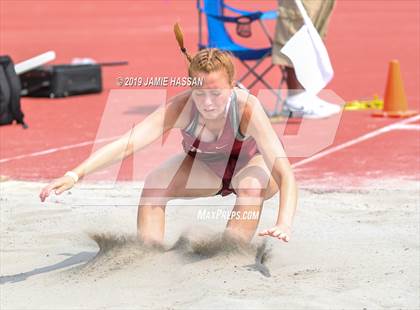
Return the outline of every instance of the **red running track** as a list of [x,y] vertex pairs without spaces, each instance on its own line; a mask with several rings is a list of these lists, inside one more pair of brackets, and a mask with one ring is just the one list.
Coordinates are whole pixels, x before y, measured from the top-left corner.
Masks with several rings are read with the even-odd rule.
[[[51,49],[56,51],[57,57],[55,63],[69,63],[73,57],[91,57],[98,61],[128,60],[130,64],[125,67],[104,68],[104,92],[98,95],[81,96],[53,100],[23,98],[22,103],[29,129],[25,131],[18,126],[1,126],[0,131],[0,173],[15,179],[32,180],[44,180],[59,176],[79,163],[92,152],[92,144],[77,146],[79,143],[93,141],[97,133],[110,90],[117,89],[116,78],[127,76],[185,76],[186,64],[179,52],[171,30],[174,21],[180,21],[185,33],[186,44],[190,51],[195,51],[198,31],[195,1],[168,0],[154,1],[107,1],[103,2],[93,1],[2,1],[0,3],[0,54],[9,54],[17,62]],[[411,108],[419,110],[420,60],[420,2],[415,0],[405,1],[390,0],[378,1],[347,0],[338,2],[332,17],[327,39],[327,45],[335,71],[335,77],[329,88],[346,100],[371,98],[375,94],[383,95],[388,62],[392,59],[400,60],[407,97]],[[387,132],[298,167],[296,171],[299,180],[316,180],[336,185],[338,180],[352,183],[360,179],[371,178],[398,177],[419,178],[419,122],[415,121],[411,125]],[[340,145],[399,120],[374,118],[367,112],[345,112],[331,147]],[[174,133],[165,145],[165,151],[146,156],[145,170],[150,169],[171,154],[181,151],[178,134]],[[130,122],[138,122],[157,107],[158,102],[137,102],[135,108],[128,111]],[[275,8],[277,1],[228,1],[238,7],[266,10]],[[124,161],[118,178],[122,180],[132,179],[131,159]],[[261,32],[254,26],[254,39],[243,43],[254,46],[263,46],[267,43]],[[274,73],[268,77],[274,83],[278,80],[278,75]],[[181,89],[169,88],[169,95],[173,95]],[[297,124],[287,127],[292,132],[297,132]],[[36,154],[43,151],[57,148],[55,152]],[[303,158],[291,158],[295,163]],[[243,71],[238,63],[238,74]],[[107,175],[103,174],[101,179],[107,179]],[[268,27],[274,28],[273,21]],[[278,131],[280,125],[274,125]]]

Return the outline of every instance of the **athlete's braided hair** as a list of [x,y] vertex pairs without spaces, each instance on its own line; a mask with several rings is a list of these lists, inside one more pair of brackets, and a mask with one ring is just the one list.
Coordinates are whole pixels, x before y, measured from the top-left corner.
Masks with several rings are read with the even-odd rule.
[[184,46],[183,34],[180,27],[177,22],[174,26],[174,30],[176,38],[182,52],[186,57],[190,64],[188,70],[191,77],[194,73],[201,72],[209,73],[217,71],[224,69],[226,71],[229,83],[232,84],[234,79],[235,72],[234,67],[230,53],[226,51],[222,51],[216,48],[208,48],[200,50],[197,54],[193,57],[189,54]]

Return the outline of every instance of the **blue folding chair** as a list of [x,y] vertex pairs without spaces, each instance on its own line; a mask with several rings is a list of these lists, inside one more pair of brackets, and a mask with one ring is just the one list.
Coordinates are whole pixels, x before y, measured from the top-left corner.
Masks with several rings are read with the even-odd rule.
[[[280,106],[282,102],[282,98],[280,90],[282,85],[286,82],[286,71],[281,66],[275,66],[280,68],[282,77],[279,84],[277,91],[263,78],[274,66],[271,61],[269,66],[259,74],[256,69],[262,64],[264,60],[271,57],[272,51],[272,40],[263,21],[277,18],[277,13],[275,10],[266,12],[254,11],[255,12],[241,10],[230,6],[224,3],[224,0],[197,0],[199,31],[199,39],[198,48],[216,48],[230,52],[247,68],[247,72],[237,80],[237,85],[242,88],[251,89],[259,82],[266,86],[276,97],[276,102],[273,112],[266,111],[269,116],[276,116],[280,114]],[[266,35],[271,46],[264,48],[252,48],[244,46],[234,42],[225,27],[225,23],[236,23],[236,31],[239,36],[246,37],[251,37],[251,24],[256,21],[259,22],[265,35]],[[207,20],[208,40],[207,44],[203,44],[203,30],[202,23],[204,14]],[[251,73],[255,78],[246,88],[242,83]],[[228,16],[224,14],[225,9],[235,14],[232,16]]]

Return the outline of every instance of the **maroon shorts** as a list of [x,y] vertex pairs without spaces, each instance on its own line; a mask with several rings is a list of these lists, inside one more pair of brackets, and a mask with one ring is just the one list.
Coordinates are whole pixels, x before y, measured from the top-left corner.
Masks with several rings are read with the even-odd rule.
[[[233,177],[235,170],[238,171],[243,168],[247,164],[249,160],[244,160],[238,161],[236,157],[231,156],[226,165],[226,160],[220,161],[207,161],[203,160],[201,161],[207,165],[214,173],[222,179],[222,187],[215,195],[227,196],[232,193],[237,194],[233,188],[231,188],[231,181]],[[191,151],[187,154],[194,158],[197,153]],[[258,154],[257,152],[254,156]]]

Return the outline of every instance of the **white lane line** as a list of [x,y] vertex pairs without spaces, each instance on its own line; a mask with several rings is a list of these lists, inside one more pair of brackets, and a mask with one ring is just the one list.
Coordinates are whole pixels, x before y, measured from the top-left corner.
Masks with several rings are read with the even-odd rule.
[[[321,158],[355,144],[360,142],[371,138],[386,132],[397,129],[401,129],[408,126],[419,126],[417,125],[406,125],[409,123],[414,122],[420,119],[420,115],[417,115],[410,118],[402,120],[398,122],[391,124],[349,141],[321,152],[313,156],[292,164],[292,167],[298,167]],[[0,159],[0,163],[3,163],[24,158],[44,155],[70,149],[77,148],[92,144],[97,143],[107,142],[115,139],[121,136],[116,136],[114,137],[106,138],[95,140],[87,141],[75,144],[60,147],[56,148],[51,148],[46,150],[25,154],[7,158],[3,159]]]
[[90,145],[96,143],[100,143],[104,142],[111,141],[119,137],[120,136],[114,136],[116,137],[106,138],[95,140],[87,141],[75,144],[68,145],[60,147],[47,149],[45,150],[16,156],[3,159],[0,159],[0,163],[3,163],[24,158],[31,157],[39,156],[53,153],[65,150],[82,147],[88,145]]
[[361,142],[377,136],[395,129],[399,129],[403,126],[409,123],[414,122],[420,119],[420,115],[417,115],[383,127],[366,134],[354,139],[348,141],[342,144],[332,147],[303,160],[297,162],[291,165],[293,168],[298,167],[303,165],[317,160],[331,154]]
[[394,129],[397,130],[420,130],[420,124],[401,124],[403,125],[395,126]]

